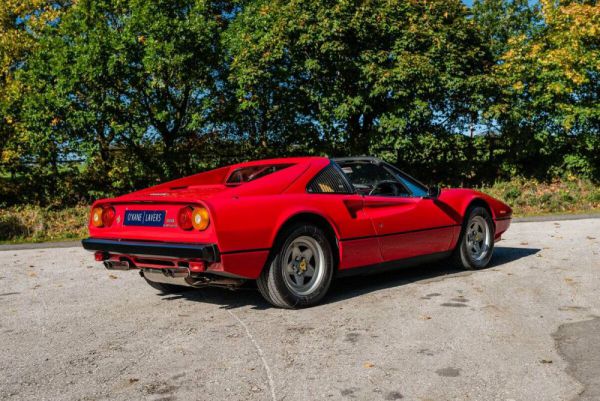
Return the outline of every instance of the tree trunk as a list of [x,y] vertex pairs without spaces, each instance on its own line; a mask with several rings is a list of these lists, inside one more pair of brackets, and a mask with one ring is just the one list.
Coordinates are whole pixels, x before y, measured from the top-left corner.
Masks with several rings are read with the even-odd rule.
[[369,149],[369,139],[365,124],[366,119],[363,117],[363,125],[361,125],[361,114],[356,114],[349,117],[347,124],[348,139],[351,156],[359,156],[368,155]]

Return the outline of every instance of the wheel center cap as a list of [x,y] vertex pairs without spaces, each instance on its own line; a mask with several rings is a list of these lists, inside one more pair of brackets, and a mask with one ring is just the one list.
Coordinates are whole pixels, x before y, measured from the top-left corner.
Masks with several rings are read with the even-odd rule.
[[303,258],[300,262],[298,266],[298,268],[300,272],[305,272],[307,269],[307,263],[305,259]]

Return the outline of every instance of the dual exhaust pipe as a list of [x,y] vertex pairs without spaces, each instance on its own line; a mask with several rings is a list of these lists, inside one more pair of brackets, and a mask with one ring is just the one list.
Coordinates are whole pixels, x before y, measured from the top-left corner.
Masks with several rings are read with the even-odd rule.
[[[171,283],[170,281],[162,281],[161,279],[167,280],[178,279],[184,279],[190,276],[190,270],[186,267],[179,267],[175,268],[171,268],[153,269],[143,268],[142,271],[146,275],[153,276],[152,281]],[[132,264],[126,260],[119,261],[105,260],[103,263],[106,269],[111,270],[120,270],[124,271],[132,269]]]
[[[243,284],[245,280],[241,279],[222,277],[192,276],[188,267],[176,267],[174,268],[164,268],[160,269],[142,268],[139,273],[148,280],[159,283],[169,284],[182,286],[193,287],[218,286],[230,288],[236,288]],[[131,265],[129,261],[118,261],[104,260],[104,266],[109,270],[131,270]]]
[[[141,269],[142,275],[151,281],[168,284],[183,285],[187,286],[191,285],[186,281],[190,276],[190,272],[188,268],[179,267],[175,268],[153,269]],[[106,269],[111,270],[119,270],[124,271],[132,269],[130,261],[124,260],[120,261],[106,260],[103,263]]]
[[244,279],[231,278],[225,277],[195,275],[191,275],[188,268],[170,268],[168,269],[142,269],[140,273],[148,280],[160,283],[199,288],[210,286],[215,286],[233,289],[240,287],[245,281]]
[[108,260],[103,262],[104,265],[106,269],[111,270],[130,270],[130,263],[127,261],[108,261]]

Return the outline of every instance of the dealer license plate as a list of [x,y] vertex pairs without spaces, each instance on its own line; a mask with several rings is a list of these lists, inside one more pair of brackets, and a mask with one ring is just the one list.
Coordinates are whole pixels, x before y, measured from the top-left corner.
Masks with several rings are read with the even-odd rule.
[[135,210],[125,211],[124,226],[144,226],[163,227],[166,213],[165,211],[153,211]]

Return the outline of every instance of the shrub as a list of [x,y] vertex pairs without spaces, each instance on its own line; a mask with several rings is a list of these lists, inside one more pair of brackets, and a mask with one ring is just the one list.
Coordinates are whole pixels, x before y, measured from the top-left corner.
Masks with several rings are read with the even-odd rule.
[[498,182],[491,186],[479,188],[480,190],[505,202],[512,207],[516,216],[552,213],[561,212],[559,213],[595,212],[600,211],[600,188],[591,181],[573,178],[574,179],[546,183],[535,180],[527,180],[519,178],[509,182]]
[[49,241],[83,237],[87,230],[87,221],[89,208],[86,206],[81,206],[73,207],[57,210],[32,206],[19,206],[0,210],[0,241]]

